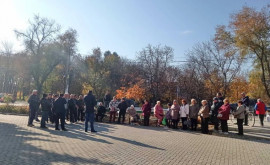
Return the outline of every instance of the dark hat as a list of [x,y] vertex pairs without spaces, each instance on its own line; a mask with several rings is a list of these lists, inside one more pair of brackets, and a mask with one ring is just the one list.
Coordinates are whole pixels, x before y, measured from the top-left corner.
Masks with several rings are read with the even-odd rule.
[[213,99],[214,102],[214,100],[218,100],[217,96],[216,98],[215,96]]
[[92,94],[92,90],[89,90],[88,94]]
[[43,98],[47,97],[47,94],[43,94]]

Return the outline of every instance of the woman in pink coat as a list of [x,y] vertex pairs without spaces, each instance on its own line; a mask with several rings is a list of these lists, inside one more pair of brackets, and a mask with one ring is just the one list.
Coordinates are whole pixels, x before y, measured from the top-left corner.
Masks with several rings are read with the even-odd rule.
[[157,116],[158,121],[158,125],[159,127],[163,119],[163,114],[164,116],[163,111],[163,109],[161,105],[161,102],[159,101],[157,101],[157,103],[154,108],[154,114],[156,118]]
[[230,108],[231,110],[230,106],[229,101],[228,99],[224,99],[224,104],[219,108],[218,112],[218,116],[217,116],[221,122],[221,125],[222,131],[224,134],[228,134],[228,127],[227,120],[229,120]]

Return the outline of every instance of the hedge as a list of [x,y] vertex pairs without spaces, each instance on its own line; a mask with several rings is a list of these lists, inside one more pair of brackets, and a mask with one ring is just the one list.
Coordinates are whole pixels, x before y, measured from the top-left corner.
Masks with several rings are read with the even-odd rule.
[[21,106],[5,105],[0,105],[0,113],[5,113],[20,114],[28,114],[29,112],[29,108],[26,106]]

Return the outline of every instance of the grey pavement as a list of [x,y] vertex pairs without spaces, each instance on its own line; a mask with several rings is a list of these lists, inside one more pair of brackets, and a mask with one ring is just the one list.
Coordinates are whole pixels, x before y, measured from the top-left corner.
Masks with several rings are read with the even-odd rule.
[[68,132],[54,130],[52,125],[48,123],[49,129],[39,129],[39,123],[34,123],[36,127],[26,127],[28,116],[2,115],[1,113],[0,118],[0,165],[25,165],[43,165],[66,164],[128,164],[133,165],[138,164],[142,165],[151,164],[166,165],[164,164],[205,165],[239,165],[243,164],[247,165],[251,164],[258,165],[268,165],[270,161],[270,141],[256,138],[251,138],[228,136],[205,135],[198,132],[182,131],[179,130],[175,131],[162,128],[110,124],[102,123],[96,124],[97,133],[85,133],[83,123],[67,125]]

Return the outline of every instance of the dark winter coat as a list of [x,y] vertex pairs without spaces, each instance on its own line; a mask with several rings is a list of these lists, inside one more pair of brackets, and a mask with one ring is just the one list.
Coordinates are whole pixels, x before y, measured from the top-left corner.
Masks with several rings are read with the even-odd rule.
[[37,110],[38,109],[40,104],[40,100],[38,96],[36,95],[31,95],[28,100],[29,106],[30,109],[34,109]]
[[119,107],[120,111],[126,111],[128,107],[127,103],[128,102],[124,101],[118,104],[118,109]]
[[50,99],[42,98],[40,102],[42,111],[44,112],[48,112],[51,111],[52,106],[51,101]]
[[65,105],[66,103],[67,105],[67,102],[65,98],[61,97],[60,97],[55,101],[53,106],[56,113],[65,113],[66,112]]
[[94,113],[94,107],[96,106],[97,102],[95,96],[91,93],[90,93],[84,98],[84,102],[86,106],[86,113]]

